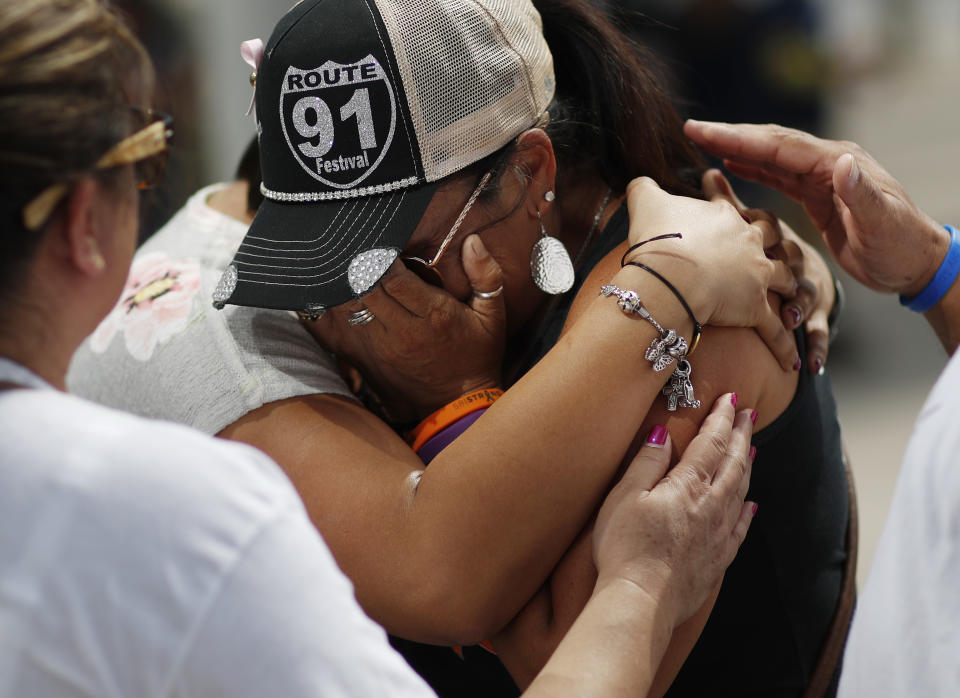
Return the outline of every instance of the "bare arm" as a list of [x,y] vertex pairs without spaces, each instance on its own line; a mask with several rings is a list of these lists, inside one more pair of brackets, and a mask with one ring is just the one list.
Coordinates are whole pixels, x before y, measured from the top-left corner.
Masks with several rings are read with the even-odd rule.
[[[755,508],[742,502],[748,486],[750,467],[747,451],[751,424],[746,410],[737,414],[732,434],[728,430],[734,411],[730,393],[722,395],[679,464],[647,495],[642,493],[666,466],[669,447],[645,445],[607,499],[598,516],[592,544],[599,577],[585,609],[525,695],[634,696],[649,694],[673,629],[691,615],[716,586],[743,539]],[[638,513],[656,509],[657,495],[670,493],[683,505],[670,509],[666,530],[663,517],[625,519],[622,514],[633,506]],[[725,516],[704,516],[698,505],[726,488]],[[618,542],[649,551],[648,564],[640,564],[633,554],[616,553]],[[726,465],[708,476],[709,469],[688,467],[711,452],[702,465],[713,461],[722,452]],[[691,534],[701,543],[676,548],[675,541]],[[659,455],[660,468],[652,467]],[[694,494],[689,500],[681,493]]]
[[[682,461],[668,473],[669,445],[645,445],[601,508],[593,537],[599,576],[586,609],[525,696],[634,696],[646,693],[675,623],[688,616],[717,582],[745,537],[755,509],[744,500],[752,467],[747,456],[751,425],[746,412],[735,414],[729,395],[722,396]],[[391,686],[407,695],[432,694],[353,604],[350,586],[331,566],[322,542],[294,515],[254,547],[200,630],[194,660],[185,663],[177,685],[251,695],[282,682],[285,696],[310,695],[320,679],[336,681],[357,668],[328,640],[340,630],[351,652],[360,652],[366,680],[352,679],[347,683],[372,695]],[[241,663],[259,648],[264,650],[248,673],[254,684],[238,682],[235,672],[211,671],[209,659],[217,666]],[[217,642],[236,627],[236,615],[246,613],[259,632],[243,636],[249,644]],[[335,629],[316,633],[316,616],[335,608]]]
[[[655,337],[652,327],[627,318],[611,303],[598,302],[586,312],[582,330],[573,332],[425,470],[417,457],[388,427],[360,407],[334,397],[317,396],[276,402],[252,412],[220,434],[259,446],[286,469],[343,570],[354,581],[361,606],[391,632],[426,642],[464,644],[479,641],[505,624],[535,592],[601,500],[632,437],[667,377],[653,372],[639,351],[623,352],[623,346],[646,346]],[[631,269],[619,278],[629,286],[649,285],[651,297],[663,293]],[[689,335],[691,327],[680,309],[665,321]],[[567,370],[591,364],[590,372]]]
[[[650,324],[620,313],[611,299],[595,299],[584,312],[582,321],[541,361],[424,472],[419,460],[388,428],[362,409],[333,397],[302,398],[264,406],[225,430],[222,435],[248,442],[266,451],[287,470],[338,561],[356,585],[357,597],[368,613],[394,633],[414,640],[465,645],[493,634],[509,621],[536,591],[598,505],[631,440],[667,377],[651,370],[641,351],[656,335]],[[698,283],[688,297],[701,316],[729,323],[745,307],[746,324],[762,324],[772,339],[785,332],[774,311],[757,309],[763,286],[748,280],[760,269],[789,293],[796,287],[792,277],[762,254],[764,230],[746,225],[732,207],[671,197],[649,182],[633,192],[660,214],[636,217],[645,224],[684,229],[686,244],[662,259],[677,277],[691,278],[686,255],[732,255],[719,261],[697,260]],[[639,269],[617,271],[615,284],[640,290],[657,311],[659,321],[690,336],[690,320],[667,289]],[[390,316],[390,305],[411,305],[414,286],[409,273],[392,276],[363,300],[380,318]],[[722,290],[712,288],[709,270],[731,267],[735,258],[744,277],[721,307],[716,305]],[[713,243],[697,246],[697,237],[709,236]],[[796,354],[787,347],[787,362]]]
[[[697,410],[684,409],[669,413],[662,397],[655,401],[634,441],[633,451],[656,424],[667,426],[672,438],[674,461],[678,458],[694,437],[711,404],[722,393],[737,392],[739,406],[758,410],[758,427],[772,422],[789,404],[796,389],[797,373],[782,369],[754,331],[708,327],[692,360],[694,386],[703,405]],[[588,535],[582,534],[553,571],[548,583],[516,619],[493,643],[506,667],[521,685],[531,680],[563,637],[589,597],[596,576]],[[668,687],[698,638],[715,600],[715,593],[700,611],[674,632],[653,688],[652,696],[662,694]],[[617,272],[624,245],[605,258],[591,273],[572,307],[566,328],[575,327],[584,309],[605,279]]]

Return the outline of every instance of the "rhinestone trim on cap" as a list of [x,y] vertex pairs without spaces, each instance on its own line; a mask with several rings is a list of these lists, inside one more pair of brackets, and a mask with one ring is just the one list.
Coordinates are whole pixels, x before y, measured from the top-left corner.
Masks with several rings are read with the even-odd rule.
[[355,294],[359,296],[365,293],[376,284],[389,268],[398,256],[398,249],[371,249],[361,253],[352,260],[348,268],[347,275],[349,285]]
[[212,295],[214,306],[218,309],[222,309],[233,293],[237,285],[238,279],[238,273],[236,265],[230,264],[226,268],[218,283],[216,288]]
[[342,190],[331,192],[281,192],[270,190],[261,182],[260,189],[263,196],[272,200],[284,202],[301,203],[347,199],[386,193],[402,188],[417,184],[418,180],[415,176],[389,183],[369,186],[356,189]]

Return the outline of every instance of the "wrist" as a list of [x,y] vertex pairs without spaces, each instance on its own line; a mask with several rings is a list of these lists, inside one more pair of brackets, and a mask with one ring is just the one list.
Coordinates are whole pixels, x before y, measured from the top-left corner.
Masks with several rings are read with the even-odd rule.
[[637,291],[623,289],[611,283],[601,287],[601,296],[615,297],[619,308],[626,314],[635,316],[648,323],[656,330],[657,335],[644,352],[644,358],[650,362],[654,372],[663,372],[666,368],[671,367],[669,385],[661,391],[667,398],[667,410],[673,412],[680,407],[699,408],[701,403],[696,399],[694,386],[690,378],[692,367],[686,357],[696,349],[702,329],[685,300],[676,288],[656,271],[641,264],[628,262],[627,264],[643,270],[663,285],[682,307],[692,328],[689,342],[683,335],[682,331],[676,328],[662,325],[651,312],[648,297],[646,303]]
[[678,613],[671,608],[670,591],[665,578],[648,570],[646,572],[625,568],[610,574],[600,571],[592,593],[594,597],[603,596],[616,599],[619,608],[648,614],[657,619],[657,624],[670,633],[677,624]]
[[447,405],[470,393],[486,390],[498,390],[503,383],[499,376],[494,377],[492,373],[484,377],[478,377],[464,380],[458,383],[453,382],[442,385],[418,384],[420,394],[416,396],[411,395],[412,390],[408,390],[406,394],[401,392],[399,398],[400,404],[406,407],[410,422],[407,431],[411,428]]
[[503,389],[482,389],[468,393],[440,408],[419,423],[407,436],[407,441],[426,464],[478,419],[487,408],[503,395]]
[[916,312],[926,312],[936,305],[951,288],[960,272],[960,230],[951,226],[938,226],[932,246],[935,251],[930,254],[932,273],[928,271],[900,295],[900,303]]
[[673,241],[684,237],[679,233],[668,233],[649,238],[630,246],[621,257],[621,268],[632,266],[646,269],[665,283],[680,300],[684,309],[688,314],[697,318],[706,318],[713,309],[712,294],[706,293],[696,294],[694,289],[688,289],[683,293],[666,278],[682,280],[692,273],[696,274],[697,263],[685,258]]
[[[462,382],[456,397],[461,397],[470,393],[486,390],[502,390],[503,381],[498,373],[495,377],[492,373],[486,376],[473,378]],[[435,409],[440,406],[434,406]]]
[[[699,318],[697,306],[688,299],[688,304],[692,313],[688,313],[677,296],[658,278],[645,270],[633,265],[624,266],[615,274],[610,283],[622,289],[635,291],[651,314],[665,328],[674,329],[689,342],[693,341],[694,331],[693,317]],[[680,294],[685,294],[684,289],[674,286]],[[663,278],[669,278],[665,273]]]

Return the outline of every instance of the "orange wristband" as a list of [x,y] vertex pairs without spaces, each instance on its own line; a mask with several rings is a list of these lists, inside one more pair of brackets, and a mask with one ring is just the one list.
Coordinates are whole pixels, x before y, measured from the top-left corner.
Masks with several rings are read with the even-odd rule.
[[485,389],[469,393],[446,405],[428,416],[409,433],[407,440],[411,445],[412,449],[416,452],[431,438],[439,432],[465,416],[480,409],[487,408],[503,395],[503,389]]

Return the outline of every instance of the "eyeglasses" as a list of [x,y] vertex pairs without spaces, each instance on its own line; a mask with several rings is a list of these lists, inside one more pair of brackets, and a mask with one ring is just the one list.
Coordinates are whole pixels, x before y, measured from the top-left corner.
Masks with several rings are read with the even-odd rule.
[[444,239],[432,260],[428,262],[422,258],[411,256],[400,256],[406,267],[415,273],[426,282],[439,287],[443,287],[443,278],[436,266],[459,229],[467,214],[492,176],[492,170],[486,172],[468,199],[449,232]]
[[[91,168],[95,171],[105,170],[134,163],[138,189],[145,190],[157,185],[162,178],[169,144],[173,136],[173,120],[170,115],[132,107],[135,111],[143,113],[150,123],[110,148]],[[32,199],[23,209],[23,222],[28,231],[36,231],[40,229],[69,190],[69,183],[62,182],[49,187]]]

